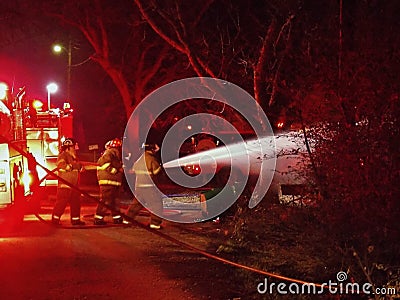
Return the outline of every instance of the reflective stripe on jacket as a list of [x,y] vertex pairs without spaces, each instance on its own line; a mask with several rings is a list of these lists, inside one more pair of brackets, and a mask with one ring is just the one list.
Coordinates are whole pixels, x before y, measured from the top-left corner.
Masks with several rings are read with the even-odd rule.
[[108,185],[121,186],[121,182],[111,180],[107,180],[103,179],[104,180],[98,180],[99,185]]

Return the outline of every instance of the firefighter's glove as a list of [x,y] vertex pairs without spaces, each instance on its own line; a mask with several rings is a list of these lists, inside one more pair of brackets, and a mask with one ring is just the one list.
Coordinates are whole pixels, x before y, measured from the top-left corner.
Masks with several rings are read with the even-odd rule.
[[72,169],[75,170],[80,170],[82,167],[81,163],[77,162],[74,162],[70,165],[72,165]]

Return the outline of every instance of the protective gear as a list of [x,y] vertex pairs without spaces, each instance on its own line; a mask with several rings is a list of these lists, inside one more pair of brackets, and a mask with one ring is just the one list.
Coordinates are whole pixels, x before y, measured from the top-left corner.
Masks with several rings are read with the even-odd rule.
[[94,223],[96,225],[104,225],[105,223],[104,218],[110,208],[113,219],[121,219],[119,194],[122,183],[122,178],[123,174],[121,152],[119,148],[122,144],[120,140],[115,139],[106,144],[106,149],[98,161],[97,174],[101,197],[99,205],[97,206]]
[[113,223],[116,224],[125,224],[125,222],[123,218],[121,217],[123,216],[118,215],[120,216],[113,216]]
[[77,144],[75,140],[71,138],[66,138],[62,143],[62,150],[65,150],[71,147],[75,147],[76,143]]
[[[161,217],[163,210],[163,203],[161,194],[155,186],[153,179],[155,175],[159,174],[161,170],[161,167],[157,159],[151,151],[145,151],[141,157],[134,163],[133,168],[136,175],[135,194],[138,198],[146,201],[149,206],[151,213],[151,218],[150,223],[157,227],[161,225],[162,221]],[[135,197],[132,203],[128,209],[127,215],[132,218],[136,217],[142,207],[142,205]]]
[[157,229],[157,230],[161,229],[161,225],[150,224],[149,227],[152,229]]
[[143,149],[144,147],[144,150],[148,151],[152,151],[157,152],[159,150],[159,146],[157,144],[147,143],[143,143],[142,146]]
[[154,187],[154,183],[152,178],[159,173],[162,169],[156,157],[150,152],[146,152],[134,163],[133,168],[136,175],[136,183],[135,188],[145,187]]
[[[68,152],[64,151],[59,154],[57,161],[58,175],[63,179],[70,183],[72,185],[77,185],[79,178],[79,173],[82,169],[82,164],[78,161],[77,161],[75,157]],[[58,184],[58,188],[65,188],[70,189],[70,186],[59,180]]]
[[120,139],[116,138],[115,139],[108,141],[105,145],[105,149],[115,148],[119,148],[122,147],[122,141]]
[[71,222],[72,225],[75,226],[82,226],[86,224],[86,223],[82,221],[79,219],[76,220],[72,219]]
[[107,222],[105,222],[103,217],[96,217],[95,215],[94,224],[95,225],[107,225]]
[[60,217],[56,216],[52,216],[52,221],[51,221],[53,225],[57,226],[60,225]]
[[74,169],[79,170],[81,170],[82,166],[83,165],[79,162],[75,161],[71,163],[71,167],[74,171]]
[[105,185],[121,186],[122,179],[123,173],[122,165],[121,154],[119,150],[115,148],[108,148],[98,160],[97,174],[98,180],[100,186]]
[[[57,161],[58,175],[62,180],[58,180],[57,197],[56,203],[55,203],[52,216],[52,223],[56,225],[60,223],[60,219],[64,212],[67,204],[69,203],[70,207],[71,223],[74,225],[84,225],[80,220],[80,212],[81,208],[80,199],[80,193],[71,187],[78,185],[79,179],[79,174],[82,169],[82,165],[70,151],[65,151],[68,147],[75,146],[74,141],[70,139],[66,139],[63,143],[63,147],[67,147],[59,155]],[[68,184],[64,182],[65,180]]]

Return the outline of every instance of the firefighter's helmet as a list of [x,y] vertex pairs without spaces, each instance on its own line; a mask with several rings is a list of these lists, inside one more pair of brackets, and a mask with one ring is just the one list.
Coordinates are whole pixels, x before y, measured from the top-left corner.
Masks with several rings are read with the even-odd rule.
[[66,138],[62,143],[62,149],[65,150],[71,147],[75,148],[76,144],[77,144],[75,140],[71,138]]
[[119,148],[122,147],[122,141],[120,139],[116,138],[115,139],[108,141],[105,145],[105,149],[115,148]]

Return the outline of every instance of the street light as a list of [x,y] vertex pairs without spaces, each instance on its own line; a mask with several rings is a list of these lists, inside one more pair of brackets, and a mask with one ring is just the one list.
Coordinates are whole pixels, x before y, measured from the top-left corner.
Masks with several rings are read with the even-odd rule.
[[59,44],[55,44],[53,47],[53,51],[56,53],[60,53],[62,50],[66,51],[68,55],[67,74],[67,97],[66,102],[70,102],[70,93],[71,79],[71,75],[72,57],[72,53],[71,40],[69,40],[68,47],[67,49],[63,46]]
[[46,86],[48,94],[48,111],[50,111],[51,105],[50,96],[51,94],[56,92],[58,89],[58,85],[55,83],[51,83]]

